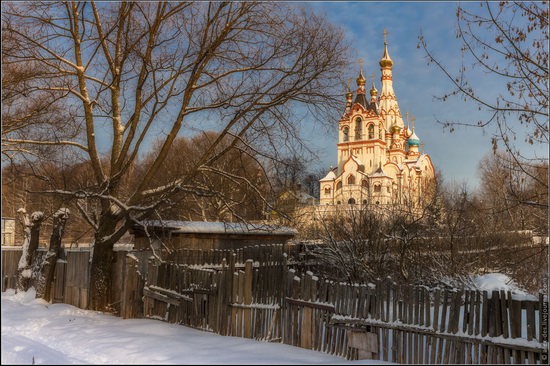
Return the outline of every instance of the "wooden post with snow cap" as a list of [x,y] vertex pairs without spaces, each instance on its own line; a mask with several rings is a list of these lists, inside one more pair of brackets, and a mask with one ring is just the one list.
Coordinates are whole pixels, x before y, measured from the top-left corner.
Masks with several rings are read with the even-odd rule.
[[139,260],[133,255],[127,254],[125,258],[126,263],[122,298],[121,315],[123,319],[134,318],[134,313],[137,313],[139,307],[136,303],[141,301],[141,296],[135,293],[139,292],[138,285],[138,268]]

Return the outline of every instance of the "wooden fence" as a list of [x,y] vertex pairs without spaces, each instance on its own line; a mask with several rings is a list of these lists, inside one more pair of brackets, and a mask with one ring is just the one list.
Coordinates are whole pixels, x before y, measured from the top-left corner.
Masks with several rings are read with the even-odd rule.
[[[89,275],[88,267],[90,255],[89,250],[64,249],[61,253],[60,257],[57,261],[52,285],[51,298],[48,300],[54,303],[65,303],[85,309],[88,303]],[[12,288],[16,288],[17,278],[17,267],[23,250],[19,247],[2,248],[2,291]],[[34,255],[33,263],[40,263],[47,252],[45,248],[38,248]],[[31,279],[30,286],[34,286],[34,279]]]
[[[60,252],[60,257],[57,261],[52,286],[50,302],[55,303],[66,303],[84,309],[88,307],[89,273],[90,252],[88,248],[77,249],[65,248]],[[117,259],[113,268],[113,297],[112,312],[119,315],[125,310],[124,295],[125,282],[128,269],[126,265],[126,259],[127,251],[120,251],[115,254]],[[2,247],[2,291],[16,288],[18,263],[22,253],[21,247]],[[48,249],[40,248],[34,254],[33,263],[40,263]],[[135,252],[132,256],[140,258],[144,264],[151,252]],[[133,267],[133,272],[139,273],[140,267]],[[34,279],[31,279],[30,286],[34,286]],[[135,276],[130,277],[136,282]],[[142,288],[137,291],[142,293]]]
[[6,247],[2,247],[1,254],[1,260],[2,266],[1,270],[2,276],[2,293],[8,289],[16,288],[17,278],[17,271],[18,265],[22,252],[20,248]]
[[[364,358],[411,364],[439,364],[546,363],[547,318],[544,318],[549,304],[540,293],[538,300],[516,298],[510,292],[500,291],[485,292],[435,289],[431,291],[423,286],[398,286],[390,282],[378,283],[374,285],[350,285],[319,280],[310,273],[297,278],[291,271],[288,278],[293,277],[293,298],[287,300],[287,327],[294,330],[294,334],[286,333],[285,343],[339,355],[352,359]],[[306,293],[300,299],[296,300],[297,294]]]
[[144,316],[155,318],[221,334],[271,341],[281,339],[280,326],[281,303],[283,287],[280,280],[287,265],[280,260],[283,259],[281,246],[274,245],[267,247],[263,254],[256,256],[257,262],[250,259],[244,262],[237,262],[238,253],[232,253],[229,257],[229,261],[223,258],[220,265],[213,264],[197,265],[170,263],[161,263],[154,259],[150,259],[146,285],[143,292],[144,300]]
[[505,291],[482,292],[466,290],[430,289],[420,286],[399,286],[388,281],[362,285],[352,285],[319,279],[310,272],[300,274],[289,268],[284,258],[261,261],[237,262],[234,254],[229,261],[223,260],[221,266],[168,264],[150,260],[147,281],[144,290],[145,316],[221,334],[271,341],[281,341],[288,344],[353,359],[372,359],[411,364],[437,364],[546,363],[547,312],[548,304],[541,293],[538,298],[522,298]]
[[[250,247],[239,252],[203,251],[183,251],[178,258],[182,263],[160,262],[150,251],[134,252],[119,251],[114,268],[113,311],[124,318],[148,317],[220,334],[288,344],[353,359],[372,359],[414,364],[444,364],[465,363],[469,364],[510,363],[547,364],[548,302],[541,293],[537,298],[520,297],[505,291],[484,292],[465,290],[435,289],[397,285],[389,281],[358,285],[332,282],[315,276],[312,272],[294,270],[283,246]],[[89,252],[68,251],[58,262],[52,301],[69,303],[84,308],[87,304]],[[2,250],[2,291],[13,286],[18,261],[17,250]]]

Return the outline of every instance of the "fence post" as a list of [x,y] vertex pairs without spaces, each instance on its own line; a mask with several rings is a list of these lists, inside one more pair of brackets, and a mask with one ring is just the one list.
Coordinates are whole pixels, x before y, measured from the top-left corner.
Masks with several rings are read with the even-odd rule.
[[217,293],[219,318],[218,323],[218,333],[225,336],[227,335],[227,311],[229,302],[228,299],[229,289],[228,283],[231,281],[228,281],[228,267],[226,258],[222,258],[222,269],[219,275]]
[[138,276],[137,270],[139,262],[136,257],[128,253],[125,257],[125,275],[124,280],[122,301],[121,308],[121,315],[123,319],[132,318],[135,311],[136,305],[136,301],[142,301],[139,299],[136,300],[137,295],[136,294],[139,290],[137,286],[139,282],[137,278]]
[[[308,349],[312,349],[313,315],[313,309],[309,307],[304,307],[302,310],[302,321],[300,343],[300,347]],[[304,279],[304,283],[302,288],[304,292],[303,300],[308,301],[312,301],[312,294],[313,274],[308,271]]]
[[[244,305],[246,306],[252,304],[252,289],[253,263],[253,259],[247,259],[245,265],[245,269],[244,276],[245,274],[244,285]],[[246,307],[243,312],[244,316],[244,338],[252,338],[252,311],[250,307]]]

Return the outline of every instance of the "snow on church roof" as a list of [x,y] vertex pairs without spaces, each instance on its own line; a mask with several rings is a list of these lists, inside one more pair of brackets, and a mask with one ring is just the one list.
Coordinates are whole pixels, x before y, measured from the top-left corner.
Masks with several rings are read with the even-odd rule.
[[363,165],[362,163],[356,156],[352,155],[351,154],[351,159],[353,159],[359,166]]
[[389,177],[384,171],[382,166],[380,165],[379,167],[374,173],[370,174],[370,177]]
[[333,170],[331,170],[325,177],[320,180],[321,181],[333,180],[336,179],[336,176]]
[[425,160],[429,157],[428,156],[427,154],[420,154],[417,159],[403,161],[403,163],[409,166],[411,166],[417,169],[420,169],[424,160]]
[[149,228],[158,228],[169,229],[173,233],[194,233],[217,234],[233,234],[256,235],[296,235],[298,231],[290,227],[262,224],[258,224],[235,222],[237,223],[221,222],[187,221],[167,220],[162,221],[158,220],[150,220],[141,222]]

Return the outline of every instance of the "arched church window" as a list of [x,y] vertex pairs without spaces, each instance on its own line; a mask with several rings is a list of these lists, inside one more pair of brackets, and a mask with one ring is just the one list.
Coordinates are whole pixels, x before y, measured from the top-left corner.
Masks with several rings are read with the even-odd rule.
[[361,184],[363,188],[364,187],[367,188],[368,186],[368,184],[367,180],[362,180]]
[[381,192],[381,186],[382,185],[378,184],[374,186],[374,192],[378,192],[377,193]]
[[343,132],[343,142],[347,142],[349,139],[349,129],[348,127],[344,127]]
[[355,204],[356,202],[354,198],[350,198],[348,201],[348,204]]
[[370,124],[372,125],[369,125],[368,130],[368,139],[373,139],[375,138],[374,133],[374,125]]
[[325,195],[330,195],[331,191],[331,188],[330,187],[326,187],[325,190]]
[[355,183],[355,177],[352,175],[349,176],[347,181],[348,185],[354,185]]
[[341,201],[337,201],[337,204],[340,205],[341,203]]
[[355,132],[355,140],[359,140],[361,139],[362,131],[362,121],[360,117],[357,117],[355,123],[356,121]]
[[367,205],[367,200],[363,200],[363,205]]
[[336,190],[338,190],[342,188],[342,183],[343,182],[339,181],[336,186]]

